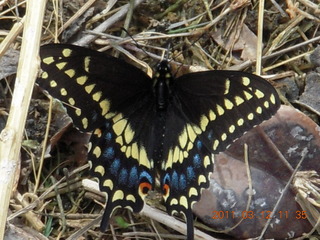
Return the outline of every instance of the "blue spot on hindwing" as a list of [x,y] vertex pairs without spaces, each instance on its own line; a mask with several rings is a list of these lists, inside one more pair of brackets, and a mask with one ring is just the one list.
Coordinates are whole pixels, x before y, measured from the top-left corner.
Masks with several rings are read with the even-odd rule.
[[128,184],[129,188],[133,187],[134,185],[138,185],[139,183],[138,172],[137,167],[132,167],[129,174],[129,180]]
[[108,147],[104,152],[103,156],[108,159],[113,159],[115,154],[114,149],[113,147]]
[[179,177],[176,171],[174,171],[172,175],[172,181],[171,188],[175,190],[178,190],[179,186]]
[[196,144],[198,150],[201,150],[203,145],[201,141],[199,139]]
[[144,178],[145,178],[150,182],[148,183],[153,184],[153,177],[146,171],[142,171],[139,177],[139,181],[140,181]]
[[183,174],[180,175],[179,184],[179,190],[183,190],[186,189],[187,185],[186,176]]
[[109,142],[110,142],[112,138],[112,134],[109,132],[107,132],[105,136],[106,141]]
[[122,168],[119,175],[119,184],[126,185],[127,185],[128,176],[128,172],[127,169],[123,168]]
[[188,181],[191,181],[195,179],[195,173],[193,167],[189,166],[188,168],[187,166],[187,177]]
[[118,175],[118,173],[120,166],[120,159],[115,159],[110,166],[110,173],[116,176]]
[[96,122],[98,114],[97,113],[94,109],[91,113],[91,118],[93,122]]
[[107,129],[111,127],[109,126],[111,126],[109,122],[105,122],[105,128]]
[[193,158],[193,164],[195,168],[197,168],[201,167],[201,159],[199,154],[195,154]]
[[214,134],[213,136],[213,130],[210,130],[207,136],[208,136],[208,138],[211,142],[213,139]]
[[163,180],[162,184],[170,184],[170,176],[167,172],[163,178]]

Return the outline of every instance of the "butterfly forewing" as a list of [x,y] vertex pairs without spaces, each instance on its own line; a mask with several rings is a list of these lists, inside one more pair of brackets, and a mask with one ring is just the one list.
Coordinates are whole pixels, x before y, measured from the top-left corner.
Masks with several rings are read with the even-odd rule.
[[186,121],[192,123],[195,131],[205,146],[213,153],[218,153],[224,150],[237,138],[254,126],[269,118],[278,110],[280,103],[276,90],[265,80],[255,75],[247,73],[235,71],[208,71],[183,75],[175,81],[176,101],[180,103],[183,112],[185,113]]
[[42,47],[40,51],[42,73],[41,78],[38,82],[40,86],[49,91],[53,96],[66,102],[69,106],[68,112],[72,118],[76,126],[83,131],[91,131],[104,124],[105,119],[109,119],[119,112],[131,107],[131,102],[141,98],[139,96],[151,96],[152,86],[152,81],[144,72],[129,64],[121,60],[99,52],[76,46],[60,44],[50,44]]

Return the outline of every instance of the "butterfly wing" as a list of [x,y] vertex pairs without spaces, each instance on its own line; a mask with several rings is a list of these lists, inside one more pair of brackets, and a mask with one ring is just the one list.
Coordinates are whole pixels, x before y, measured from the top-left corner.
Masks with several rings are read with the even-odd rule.
[[276,91],[267,81],[258,76],[244,72],[232,71],[209,71],[207,72],[197,72],[184,75],[175,81],[176,96],[177,100],[181,104],[181,108],[188,122],[192,123],[195,131],[205,146],[213,153],[217,153],[226,149],[233,141],[258,124],[274,115],[280,105],[280,100]]
[[154,188],[154,179],[155,175],[154,171],[153,160],[148,156],[152,156],[151,148],[149,144],[153,141],[150,133],[152,124],[154,119],[152,113],[152,105],[150,106],[148,101],[135,108],[135,111],[130,114],[122,113],[117,114],[111,121],[106,121],[103,127],[94,130],[91,140],[93,145],[88,155],[88,159],[92,162],[91,175],[100,179],[99,183],[101,192],[106,192],[108,197],[104,214],[101,223],[101,230],[106,231],[108,220],[114,210],[120,207],[129,209],[135,212],[140,212],[143,206],[145,197],[150,189]]
[[88,154],[89,163],[91,163],[91,174],[99,179],[99,184],[101,191],[106,192],[108,196],[106,208],[101,224],[101,229],[105,231],[110,216],[117,207],[125,207],[139,213],[143,206],[143,199],[147,193],[154,185],[154,174],[152,157],[150,135],[154,119],[152,85],[152,80],[140,70],[121,60],[101,53],[77,46],[58,44],[51,44],[41,47],[40,51],[42,74],[38,82],[41,87],[49,91],[51,95],[70,104],[68,112],[77,127],[83,131],[94,131],[91,138],[92,146]]
[[[248,73],[228,71],[209,71],[187,74],[176,79],[174,83],[174,90],[173,103],[168,114],[168,120],[166,126],[168,141],[164,148],[164,163],[162,164],[161,181],[166,206],[169,213],[180,212],[184,214],[187,220],[188,230],[188,239],[193,239],[193,224],[192,205],[201,198],[201,190],[209,186],[209,173],[213,171],[212,154],[225,150],[233,141],[254,126],[269,118],[276,112],[280,105],[278,96],[274,88],[262,78]],[[170,135],[171,132],[176,132],[176,136]]]
[[102,126],[105,120],[111,118],[131,105],[132,101],[144,96],[149,97],[152,90],[152,81],[144,72],[120,59],[95,51],[86,48],[65,44],[49,44],[41,47],[40,51],[42,75],[38,82],[41,87],[49,91],[52,96],[61,99],[67,103],[68,112],[77,127],[83,131],[91,131],[98,127]]

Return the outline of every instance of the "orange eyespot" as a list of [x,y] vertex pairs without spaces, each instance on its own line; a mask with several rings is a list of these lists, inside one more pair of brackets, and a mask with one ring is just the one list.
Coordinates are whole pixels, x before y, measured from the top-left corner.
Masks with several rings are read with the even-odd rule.
[[163,189],[163,195],[164,197],[167,196],[170,190],[170,188],[168,184],[164,184]]
[[139,185],[139,189],[142,194],[146,195],[148,192],[148,191],[152,189],[152,187],[150,183],[147,182],[143,182]]
[[99,137],[102,135],[102,132],[100,128],[96,128],[98,129],[95,129],[94,134]]

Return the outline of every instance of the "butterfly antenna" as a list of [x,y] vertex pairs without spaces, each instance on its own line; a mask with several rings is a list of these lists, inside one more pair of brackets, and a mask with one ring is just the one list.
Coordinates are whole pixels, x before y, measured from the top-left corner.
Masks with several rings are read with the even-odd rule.
[[129,35],[129,33],[125,28],[121,27],[122,31],[126,32],[128,36],[129,36],[139,49],[141,49],[146,55],[150,57],[150,56],[142,47],[132,36],[130,33]]

